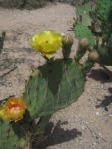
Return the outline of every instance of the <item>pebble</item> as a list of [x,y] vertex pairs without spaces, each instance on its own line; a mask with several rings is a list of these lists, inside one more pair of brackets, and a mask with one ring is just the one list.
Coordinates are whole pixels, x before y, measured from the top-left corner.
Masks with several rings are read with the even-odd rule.
[[98,112],[96,112],[96,115],[99,116],[101,114]]

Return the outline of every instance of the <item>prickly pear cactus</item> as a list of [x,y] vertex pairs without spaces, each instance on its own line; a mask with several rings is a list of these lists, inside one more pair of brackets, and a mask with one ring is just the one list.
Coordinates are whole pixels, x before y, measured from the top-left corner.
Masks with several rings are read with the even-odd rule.
[[95,40],[91,32],[88,28],[89,27],[87,27],[80,23],[76,24],[76,25],[74,29],[75,34],[76,38],[78,38],[80,40],[86,37],[87,38],[90,45],[91,46],[93,47],[95,44]]
[[78,6],[77,5],[76,14],[77,16],[81,16],[85,11],[86,15],[87,13],[88,15],[91,10],[91,3],[89,2],[84,5]]
[[[87,50],[92,51],[96,51],[99,56],[96,62],[103,65],[112,65],[112,56],[111,52],[112,46],[112,9],[112,1],[110,0],[97,0],[93,8],[95,8],[90,10],[88,3],[82,6],[79,6],[76,10],[80,12],[80,19],[81,17],[82,19],[79,20],[79,18],[76,21],[76,25],[74,25],[74,31],[77,39],[78,38],[79,40],[79,48],[76,55],[77,57],[75,58],[80,59]],[[82,48],[81,44],[80,46],[81,40],[85,39],[86,38],[88,42],[88,46],[86,48]],[[92,25],[87,25],[84,21],[88,22],[88,20],[90,24],[90,18],[92,19],[91,24]],[[89,15],[90,16],[85,18],[87,19],[83,19],[84,15]],[[92,57],[95,61],[96,59],[92,56]],[[84,14],[84,10],[86,13]],[[79,15],[77,15],[78,17],[79,17]],[[83,49],[85,50],[80,50]],[[91,56],[89,57],[91,58]]]
[[112,32],[111,30],[110,36],[109,36],[107,45],[111,48],[112,46]]
[[83,91],[84,90],[85,76],[82,69],[81,65],[74,60],[70,59],[66,60],[57,60],[51,63],[49,63],[49,62],[35,70],[30,77],[30,78],[26,86],[26,91],[24,96],[24,100],[29,112],[31,117],[34,118],[44,116],[51,114],[52,114],[58,110],[62,109],[68,106],[72,103],[76,101]]
[[83,5],[77,6],[76,8],[76,12],[77,20],[82,22],[83,25],[87,26],[91,26],[92,18],[91,20],[90,14],[94,9],[94,4],[93,6],[92,2],[88,2]]
[[97,6],[96,7],[99,19],[103,21],[104,22],[105,21],[109,21],[107,22],[112,21],[112,16],[111,18],[112,14],[112,1],[110,0],[97,0]]
[[97,50],[97,51],[99,55],[99,61],[98,62],[103,65],[104,64],[108,66],[108,65],[112,65],[112,49],[111,49],[107,47],[99,47]]
[[[26,84],[25,92],[22,98],[16,98],[12,97],[6,101],[3,102],[0,107],[0,117],[4,120],[0,120],[0,145],[1,149],[34,149],[35,145],[34,141],[38,142],[38,138],[34,137],[40,136],[49,120],[52,114],[59,110],[67,107],[77,100],[82,93],[84,89],[85,79],[85,72],[93,66],[93,62],[88,59],[84,64],[80,64],[78,59],[74,58],[74,59],[69,58],[69,54],[71,53],[71,49],[73,42],[73,38],[69,35],[64,35],[64,37],[60,34],[58,34],[52,31],[44,31],[46,32],[41,32],[33,37],[32,36],[31,45],[46,58],[46,63],[43,65],[35,69],[35,71],[31,74],[29,79]],[[52,56],[57,48],[59,48],[61,42],[62,48],[63,58],[54,60]]]

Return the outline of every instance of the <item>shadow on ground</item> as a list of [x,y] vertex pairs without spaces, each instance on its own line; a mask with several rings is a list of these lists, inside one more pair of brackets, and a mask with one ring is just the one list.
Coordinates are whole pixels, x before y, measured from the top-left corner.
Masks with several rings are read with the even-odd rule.
[[[112,71],[110,71],[110,70],[106,68],[107,69],[101,69],[91,70],[91,72],[88,77],[91,78],[92,78],[97,81],[100,81],[101,83],[112,82]],[[108,111],[108,107],[112,102],[112,88],[108,88],[108,92],[111,94],[108,96],[104,96],[104,99],[103,100],[97,99],[98,103],[95,107],[98,108],[102,107],[102,109],[103,107],[105,111]]]
[[28,66],[34,63],[35,60],[33,58],[35,54],[35,51],[34,50],[30,48],[26,48],[16,49],[17,50],[13,49],[8,48],[10,49],[5,48],[7,49],[1,49],[3,50],[0,54],[0,71],[1,69],[0,76],[0,80],[1,78],[3,82],[3,77],[4,77],[10,73],[14,71],[15,71],[16,68],[22,64],[26,65],[27,66]]
[[108,90],[111,95],[110,96],[106,96],[105,95],[104,100],[100,101],[102,100],[98,99],[98,102],[100,102],[97,106],[96,104],[96,108],[100,108],[100,107],[104,108],[105,111],[108,111],[108,107],[112,102],[112,88],[109,88]]
[[109,72],[109,73],[105,70],[101,69],[97,69],[95,70],[91,70],[91,72],[88,77],[91,78],[92,78],[97,81],[100,81],[102,83],[109,82],[107,81],[112,81],[111,77],[112,79],[112,72],[108,70]]
[[47,136],[48,136],[48,138],[37,146],[35,147],[41,149],[45,149],[49,146],[52,146],[56,144],[60,144],[71,140],[76,138],[77,137],[82,135],[82,133],[76,129],[75,128],[70,130],[66,129],[68,130],[63,130],[65,129],[61,127],[64,125],[67,125],[68,123],[67,121],[63,122],[62,122],[59,120],[55,126],[54,128],[54,124],[52,122],[48,122],[50,123],[48,124],[45,131]]

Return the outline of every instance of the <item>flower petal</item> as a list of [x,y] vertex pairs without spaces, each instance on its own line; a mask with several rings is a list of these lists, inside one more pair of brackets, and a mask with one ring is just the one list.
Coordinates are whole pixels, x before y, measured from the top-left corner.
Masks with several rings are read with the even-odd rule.
[[54,52],[48,52],[50,53],[46,52],[48,53],[43,53],[43,55],[44,55],[49,59],[50,59],[54,56]]
[[58,50],[61,45],[62,41],[62,37],[63,37],[62,35],[57,33],[53,31],[43,31],[45,32],[40,32],[36,35],[31,38],[30,43],[33,48],[38,51],[44,54],[45,54],[46,57],[54,57],[52,56],[48,56],[56,52],[56,50]]
[[4,119],[4,120],[8,119],[7,112],[4,108],[5,107],[0,107],[0,118]]

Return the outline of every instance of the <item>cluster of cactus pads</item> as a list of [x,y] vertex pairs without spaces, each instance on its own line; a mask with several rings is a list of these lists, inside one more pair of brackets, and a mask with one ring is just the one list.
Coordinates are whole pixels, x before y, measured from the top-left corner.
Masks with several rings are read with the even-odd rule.
[[[73,42],[73,38],[69,35],[65,35],[63,38],[62,42],[62,46],[63,58],[54,60],[52,59],[48,59],[45,64],[39,67],[34,71],[32,73],[30,76],[28,81],[27,81],[24,94],[22,98],[24,103],[26,107],[26,110],[24,115],[21,119],[16,121],[10,120],[5,120],[1,119],[0,122],[0,148],[3,149],[34,149],[35,140],[38,141],[38,137],[36,136],[40,136],[53,113],[61,109],[65,108],[77,100],[77,99],[82,93],[84,89],[86,70],[85,72],[86,69],[92,67],[91,63],[89,63],[89,59],[87,59],[84,65],[79,63],[79,60],[75,58],[73,59],[69,58],[69,54],[71,53],[71,49]],[[1,108],[6,102],[7,104],[7,99],[6,101],[5,101],[1,104]],[[6,104],[10,107],[13,106],[11,105]],[[18,106],[15,104],[14,107]]]
[[77,18],[75,19],[74,30],[76,38],[80,39],[79,40],[79,50],[77,51],[77,55],[78,59],[82,57],[78,55],[83,55],[86,51],[90,51],[89,58],[95,62],[97,62],[102,65],[112,65],[112,16],[112,0],[96,0],[96,3],[92,4],[94,3],[89,2],[84,4],[77,7],[76,12]]
[[[77,6],[77,17],[76,22],[74,26],[74,31],[76,36],[79,40],[79,48],[74,58],[74,59],[69,58],[73,42],[73,38],[69,35],[65,35],[62,40],[62,48],[63,58],[54,60],[55,59],[47,59],[45,64],[37,68],[30,76],[28,81],[27,81],[24,94],[22,98],[25,105],[26,106],[25,113],[22,118],[17,120],[18,121],[0,119],[0,149],[34,149],[35,144],[38,140],[38,136],[42,133],[52,114],[61,109],[65,108],[77,100],[82,93],[84,89],[85,80],[86,72],[93,66],[95,62],[105,65],[112,65],[112,54],[111,50],[112,42],[112,0],[98,0],[94,5],[89,2],[81,6]],[[0,36],[0,51],[3,47],[3,42],[5,37],[5,33],[3,31]],[[80,60],[85,54],[87,50],[90,54],[85,62],[80,64]],[[6,107],[5,110],[9,110],[6,106],[7,100],[0,105],[0,107]],[[34,37],[33,41],[37,40],[38,37]],[[48,42],[46,39],[43,39],[47,41],[45,44],[47,45]],[[14,110],[10,115],[15,112]],[[47,52],[49,55],[49,49]],[[16,108],[17,104],[14,105]],[[40,32],[40,37],[42,34]],[[35,44],[32,45],[35,47]]]
[[[82,93],[84,89],[86,71],[90,69],[94,64],[96,62],[105,65],[112,65],[112,4],[112,0],[98,0],[94,5],[90,2],[83,5],[77,7],[77,15],[76,22],[74,26],[74,31],[76,36],[79,40],[79,48],[74,59],[69,58],[73,41],[72,37],[69,35],[65,35],[62,40],[62,48],[63,58],[54,60],[52,58],[47,60],[45,64],[37,68],[30,76],[28,81],[27,81],[24,94],[22,98],[24,103],[26,107],[24,116],[16,121],[12,120],[8,120],[0,119],[0,149],[34,149],[35,142],[33,141],[38,141],[38,137],[42,133],[52,114],[61,109],[65,108],[77,100],[77,99]],[[3,110],[9,110],[8,108],[13,105],[7,104],[7,100],[0,105],[0,109],[2,109],[0,114],[2,115]],[[3,47],[3,42],[5,37],[5,33],[3,31],[0,36],[0,51]],[[86,61],[80,64],[80,60],[85,54],[88,50],[89,55]],[[9,117],[12,117],[12,114],[16,114],[13,108],[20,104],[11,103],[15,105],[12,109],[12,113],[8,114]],[[48,49],[46,54],[50,54]],[[33,37],[34,42],[37,38]],[[46,42],[46,46],[48,42],[45,38]],[[42,34],[40,32],[40,37]],[[35,44],[32,45],[35,47]]]

